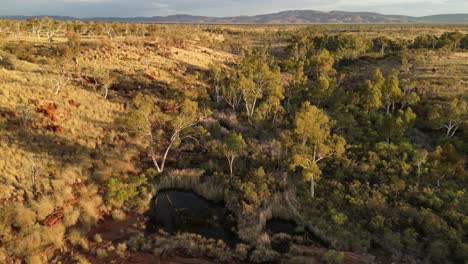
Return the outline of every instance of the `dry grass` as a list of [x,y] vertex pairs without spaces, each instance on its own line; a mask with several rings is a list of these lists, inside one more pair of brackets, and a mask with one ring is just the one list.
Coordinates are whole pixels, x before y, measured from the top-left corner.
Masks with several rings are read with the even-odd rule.
[[191,190],[205,198],[214,201],[220,201],[224,199],[224,189],[222,185],[211,182],[203,182],[201,178],[204,172],[201,170],[191,170],[187,169],[185,170],[175,170],[171,171],[160,179],[157,184],[157,190],[168,189],[178,189]]
[[428,81],[432,88],[439,96],[446,97],[451,97],[468,96],[468,53],[456,52],[428,52],[417,58],[413,64],[413,72],[415,77],[419,80],[423,80]]
[[433,96],[450,98],[468,95],[468,53],[458,52],[450,52],[438,50],[439,51],[416,51],[410,55],[411,58],[408,65],[402,65],[397,57],[392,56],[384,58],[360,60],[355,64],[344,69],[345,75],[354,81],[348,81],[345,85],[353,86],[357,83],[370,78],[376,68],[380,68],[386,77],[394,70],[401,70],[400,77],[415,81],[421,81],[420,87]]
[[[54,94],[54,86],[55,70],[51,64],[43,66],[13,59],[14,70],[0,69],[0,113],[13,113],[21,106],[29,106],[34,110],[35,106],[31,105],[30,100],[38,100],[40,105],[52,102],[57,105],[56,123],[64,128],[63,134],[55,134],[46,130],[42,125],[53,122],[40,114],[33,113],[33,121],[39,124],[38,128],[22,127],[12,117],[0,118],[0,153],[5,157],[0,160],[0,198],[16,204],[16,225],[29,235],[8,241],[15,248],[13,253],[28,257],[24,260],[28,263],[47,263],[47,257],[35,254],[43,247],[52,245],[57,248],[62,247],[65,228],[75,225],[80,220],[90,226],[97,221],[97,207],[101,202],[96,191],[80,202],[78,209],[73,207],[65,208],[63,223],[51,227],[39,226],[36,222],[44,219],[58,207],[74,198],[72,184],[76,182],[84,181],[90,177],[86,166],[90,166],[89,153],[96,149],[97,142],[102,142],[106,136],[104,132],[107,124],[111,124],[116,115],[122,111],[122,106],[104,99],[94,92],[70,85],[64,87],[58,95]],[[33,188],[31,171],[33,163],[32,157],[38,171],[35,188]],[[80,106],[76,107],[69,105],[70,99],[79,102]],[[88,164],[83,160],[88,160]]]

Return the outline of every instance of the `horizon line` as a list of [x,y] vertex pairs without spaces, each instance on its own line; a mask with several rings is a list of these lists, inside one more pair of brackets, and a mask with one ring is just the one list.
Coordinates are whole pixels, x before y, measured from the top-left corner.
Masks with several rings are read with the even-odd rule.
[[224,16],[219,16],[201,15],[185,13],[178,13],[166,15],[142,16],[88,16],[90,17],[82,16],[56,15],[52,14],[38,14],[34,15],[10,14],[0,15],[0,17],[58,17],[71,18],[82,19],[105,18],[153,18],[157,17],[161,18],[165,18],[173,16],[188,16],[197,17],[216,18],[220,19],[225,18],[252,17],[266,15],[278,14],[280,13],[298,11],[311,11],[323,13],[341,12],[348,13],[366,13],[377,14],[387,16],[399,16],[415,18],[421,18],[433,16],[450,15],[468,15],[468,13],[438,13],[430,15],[416,16],[396,14],[388,14],[376,12],[368,11],[352,11],[332,10],[326,11],[310,9],[289,9],[291,10],[286,10],[267,13],[263,13],[248,15]]

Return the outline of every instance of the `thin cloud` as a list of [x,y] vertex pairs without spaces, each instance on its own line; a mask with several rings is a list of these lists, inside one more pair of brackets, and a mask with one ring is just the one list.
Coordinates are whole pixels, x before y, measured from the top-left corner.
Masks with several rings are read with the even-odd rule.
[[0,14],[7,15],[63,15],[80,17],[113,16],[129,17],[134,16],[148,16],[182,14],[188,14],[212,16],[226,16],[251,15],[298,9],[310,9],[324,11],[338,10],[345,11],[369,11],[387,14],[398,14],[420,16],[439,13],[468,13],[468,0],[369,0],[365,1],[359,0],[234,0],[107,0],[3,0],[0,9]]

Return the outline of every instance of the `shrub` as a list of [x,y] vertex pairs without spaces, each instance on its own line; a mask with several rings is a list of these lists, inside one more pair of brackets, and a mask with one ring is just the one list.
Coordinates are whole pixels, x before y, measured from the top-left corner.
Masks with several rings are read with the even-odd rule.
[[15,55],[18,59],[23,60],[25,60],[31,62],[35,62],[35,58],[34,54],[37,52],[33,44],[28,43],[24,42],[19,42],[15,43],[11,42],[6,44],[3,47],[4,50],[10,53]]
[[121,205],[125,204],[132,208],[137,206],[139,204],[139,200],[147,193],[147,189],[144,187],[148,184],[149,178],[146,174],[142,174],[138,176],[131,176],[127,179],[121,179],[113,178],[109,179],[108,183],[108,187],[107,198],[115,201],[114,205]]
[[96,234],[93,236],[93,240],[98,243],[101,243],[103,240],[101,235],[100,234]]
[[339,252],[334,250],[328,250],[322,257],[322,259],[325,263],[330,264],[339,264],[344,263],[345,256],[343,252]]
[[30,264],[36,264],[47,263],[47,257],[45,255],[41,254],[36,254],[28,256],[25,259],[25,263]]
[[301,257],[293,257],[293,258],[286,261],[286,264],[318,264],[318,262],[312,259],[308,259]]
[[89,251],[89,247],[88,240],[83,238],[83,239],[80,240],[78,244],[79,244],[80,248],[85,252],[88,252]]
[[97,223],[99,217],[99,213],[97,209],[97,208],[101,203],[101,202],[100,198],[95,196],[95,197],[80,200],[79,205],[80,211],[81,211],[80,215],[79,220],[85,230],[89,230],[91,227]]
[[143,245],[145,241],[143,234],[137,234],[129,239],[127,243],[128,247],[131,251],[139,251]]
[[79,244],[82,239],[82,235],[80,230],[76,228],[72,228],[68,233],[67,235],[67,239],[72,245],[76,245]]
[[272,262],[273,262],[277,261],[280,256],[281,255],[277,252],[267,248],[259,248],[257,249],[256,249],[251,253],[250,260],[251,261],[255,263]]
[[43,245],[41,237],[41,230],[39,229],[35,229],[29,232],[27,232],[29,233],[20,239],[14,246],[13,252],[15,255],[24,257],[26,256],[33,255],[38,249],[42,245]]
[[23,228],[32,225],[36,222],[36,213],[30,209],[22,205],[20,205],[16,210],[16,214],[15,221],[16,219],[16,224],[19,228]]
[[123,243],[118,243],[117,248],[118,251],[125,252],[127,249],[127,244]]
[[68,233],[67,236],[67,240],[73,245],[78,245],[82,250],[86,252],[89,251],[89,247],[88,242],[86,238],[82,237],[82,234],[80,230],[76,228],[72,228]]
[[86,258],[86,257],[81,255],[77,255],[73,257],[73,263],[80,264],[90,264],[90,263]]
[[33,204],[33,207],[36,212],[38,220],[41,220],[45,218],[54,211],[55,207],[54,204],[49,197],[44,197],[40,199],[39,202]]
[[108,256],[107,251],[105,249],[99,248],[96,251],[96,256],[99,258],[104,258]]
[[245,260],[248,254],[248,250],[249,250],[248,246],[246,244],[240,243],[241,244],[237,244],[235,250],[235,257],[240,260]]
[[80,216],[80,211],[71,207],[67,207],[66,209],[65,207],[64,216],[62,222],[67,228],[76,224]]
[[62,204],[67,201],[74,199],[73,191],[71,187],[67,186],[66,187],[62,186],[58,186],[53,188],[54,191],[55,189],[54,195],[54,199],[56,204]]
[[3,68],[7,70],[14,70],[15,67],[14,66],[13,62],[9,58],[1,56],[1,53],[0,56],[0,68]]
[[112,216],[113,220],[119,221],[123,221],[126,219],[126,215],[125,212],[119,209],[117,209],[112,211]]
[[65,228],[62,224],[58,224],[51,227],[43,227],[41,231],[42,235],[43,243],[46,244],[52,244],[57,248],[63,247],[64,242]]

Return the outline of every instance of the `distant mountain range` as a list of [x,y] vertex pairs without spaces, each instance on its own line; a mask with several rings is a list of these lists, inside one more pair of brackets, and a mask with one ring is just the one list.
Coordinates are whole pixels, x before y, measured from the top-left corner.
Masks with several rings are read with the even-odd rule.
[[[381,23],[468,23],[468,14],[445,14],[421,17],[417,17],[398,15],[386,15],[377,13],[365,12],[353,12],[335,11],[325,12],[309,10],[294,10],[276,13],[250,16],[222,17],[214,17],[186,15],[157,16],[151,17],[105,17],[83,18],[78,18],[62,16],[49,16],[57,20],[105,21],[128,22],[167,23],[189,23],[212,24],[335,24],[339,24],[346,23],[350,24]],[[16,19],[23,20],[41,16],[0,16],[3,19]]]

